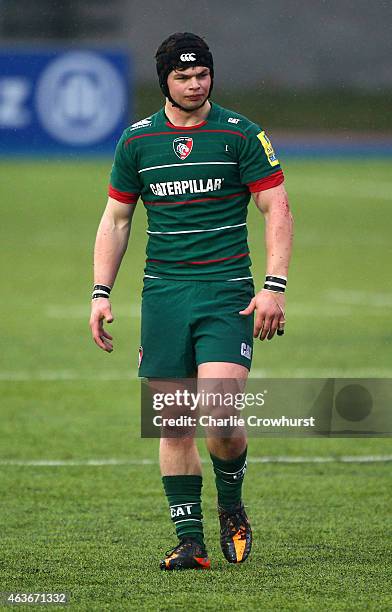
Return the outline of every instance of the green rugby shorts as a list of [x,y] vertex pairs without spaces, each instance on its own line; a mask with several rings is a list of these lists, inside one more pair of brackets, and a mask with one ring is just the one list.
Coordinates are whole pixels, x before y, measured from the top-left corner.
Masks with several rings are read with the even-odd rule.
[[253,280],[229,281],[186,281],[145,278],[142,299],[141,346],[139,350],[139,377],[176,378],[186,378],[196,374],[198,365],[207,362],[228,362],[242,365],[250,370],[253,350],[253,314],[248,316],[239,315],[239,311],[245,309],[254,295]]

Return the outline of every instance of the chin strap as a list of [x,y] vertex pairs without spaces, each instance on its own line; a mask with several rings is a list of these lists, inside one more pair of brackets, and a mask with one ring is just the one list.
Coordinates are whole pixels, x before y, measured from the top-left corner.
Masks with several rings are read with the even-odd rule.
[[173,106],[187,113],[193,113],[194,111],[199,109],[203,107],[210,97],[208,96],[200,106],[195,109],[196,108],[191,109],[187,109],[178,104],[171,96],[169,91],[166,97],[172,105]]

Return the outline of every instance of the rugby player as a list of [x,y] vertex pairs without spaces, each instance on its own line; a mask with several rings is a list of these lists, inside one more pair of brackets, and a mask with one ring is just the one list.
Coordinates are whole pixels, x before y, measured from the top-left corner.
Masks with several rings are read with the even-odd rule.
[[[128,242],[132,217],[139,197],[143,201],[148,217],[148,241],[142,300],[141,346],[139,353],[139,376],[152,380],[158,378],[234,379],[245,382],[251,366],[253,338],[270,339],[284,331],[285,292],[292,241],[292,221],[281,168],[270,141],[263,129],[243,116],[210,101],[214,76],[212,55],[205,41],[192,33],[177,33],[170,36],[159,46],[156,57],[159,82],[166,103],[161,110],[126,129],[118,143],[111,175],[108,202],[97,233],[94,260],[94,285],[90,325],[95,343],[107,353],[113,350],[112,337],[103,325],[114,321],[109,297]],[[204,541],[201,504],[202,474],[199,454],[193,437],[160,438],[160,464],[163,483],[179,542],[161,561],[160,566],[164,570],[209,568],[210,564]],[[207,437],[206,441],[215,474],[222,552],[229,563],[241,563],[248,557],[252,542],[252,532],[242,499],[242,485],[246,469],[247,445],[246,432],[236,437]],[[251,274],[246,222],[250,193],[265,219],[266,277],[264,285],[258,281],[256,294]]]

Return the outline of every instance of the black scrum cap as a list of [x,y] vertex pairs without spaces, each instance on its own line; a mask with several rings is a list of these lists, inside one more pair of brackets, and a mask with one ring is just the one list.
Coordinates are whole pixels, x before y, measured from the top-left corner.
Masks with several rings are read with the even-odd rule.
[[160,87],[164,95],[169,98],[172,103],[177,104],[172,100],[167,83],[167,79],[170,72],[175,69],[185,69],[194,66],[204,66],[210,68],[211,80],[210,96],[212,90],[214,73],[213,66],[213,57],[206,42],[198,36],[188,32],[183,33],[176,33],[171,35],[161,43],[155,55]]

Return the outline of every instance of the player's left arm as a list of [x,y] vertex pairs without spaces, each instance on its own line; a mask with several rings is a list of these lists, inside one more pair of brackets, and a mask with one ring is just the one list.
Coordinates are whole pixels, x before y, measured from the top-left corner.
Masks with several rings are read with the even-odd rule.
[[[293,230],[293,220],[289,205],[288,198],[283,182],[280,185],[251,194],[258,208],[264,216],[265,222],[266,270],[266,275],[281,276],[287,277],[292,248]],[[254,337],[262,340],[266,338],[271,339],[278,328],[283,329],[285,318],[285,294],[262,289],[254,297],[247,308],[239,314],[248,315],[256,310],[254,329]]]

